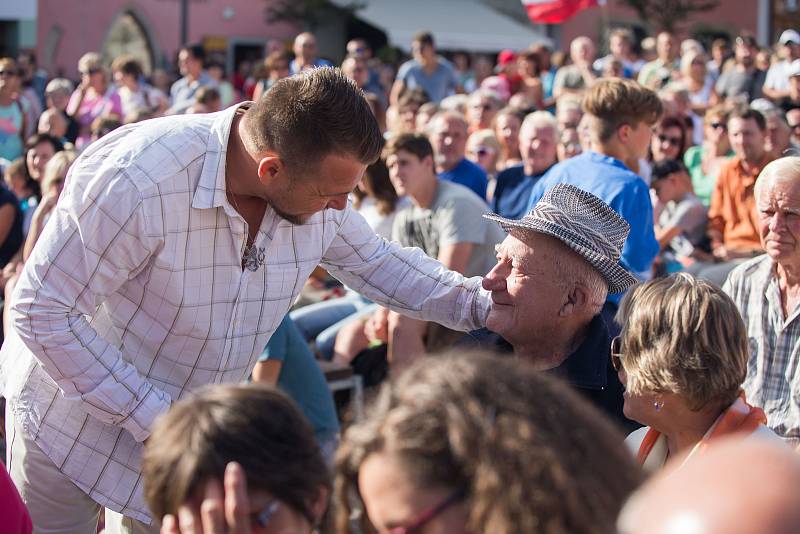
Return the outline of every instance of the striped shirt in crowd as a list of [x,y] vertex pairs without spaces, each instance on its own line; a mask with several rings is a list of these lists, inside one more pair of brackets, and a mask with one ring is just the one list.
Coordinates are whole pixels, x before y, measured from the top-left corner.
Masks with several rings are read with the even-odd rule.
[[784,317],[778,280],[775,274],[775,262],[766,254],[745,262],[730,273],[724,288],[736,304],[744,319],[746,326],[750,352],[747,376],[743,386],[749,404],[763,408],[767,418],[767,426],[794,446],[800,444],[800,375],[797,370],[800,359],[800,306],[790,311],[788,317]]

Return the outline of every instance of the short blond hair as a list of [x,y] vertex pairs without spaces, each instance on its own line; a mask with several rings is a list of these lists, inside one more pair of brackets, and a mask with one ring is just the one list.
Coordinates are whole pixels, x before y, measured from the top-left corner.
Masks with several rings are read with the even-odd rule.
[[47,163],[44,169],[41,185],[42,194],[47,193],[54,183],[60,180],[64,180],[70,167],[77,157],[76,152],[69,150],[64,150],[56,153]]
[[650,281],[634,288],[622,300],[617,319],[622,325],[622,362],[627,375],[626,389],[634,394],[655,393],[674,393],[683,396],[689,408],[696,411],[716,405],[723,409],[734,401],[747,373],[748,343],[745,324],[735,304],[725,292],[717,286],[684,273],[677,273],[665,278]]
[[78,62],[78,69],[80,73],[84,73],[89,71],[91,69],[100,69],[105,72],[103,66],[102,57],[99,53],[95,52],[88,52],[81,56]]
[[591,115],[595,120],[591,121],[593,134],[602,142],[608,141],[620,127],[627,124],[635,128],[640,122],[651,126],[657,122],[663,111],[663,106],[656,93],[632,80],[613,78],[601,78],[587,92],[582,103],[584,112]]
[[495,150],[498,155],[501,150],[500,143],[492,129],[479,129],[474,132],[468,137],[466,145],[468,148],[483,145],[491,148]]

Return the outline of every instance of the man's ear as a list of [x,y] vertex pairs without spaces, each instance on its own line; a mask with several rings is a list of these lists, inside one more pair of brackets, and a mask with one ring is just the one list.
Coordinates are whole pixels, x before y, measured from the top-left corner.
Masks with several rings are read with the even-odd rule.
[[259,178],[262,183],[267,183],[275,179],[276,176],[286,168],[280,157],[274,154],[268,153],[262,157],[259,161],[257,170]]
[[628,124],[622,124],[617,131],[617,136],[620,142],[624,144],[627,143],[630,138],[632,131],[632,127]]
[[588,301],[588,293],[584,287],[576,284],[570,289],[566,295],[566,298],[559,312],[559,316],[564,317],[574,314],[583,309]]

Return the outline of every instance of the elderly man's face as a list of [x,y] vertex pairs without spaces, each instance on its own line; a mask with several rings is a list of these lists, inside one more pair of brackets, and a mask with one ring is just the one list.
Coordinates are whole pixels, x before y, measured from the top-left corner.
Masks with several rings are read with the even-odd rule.
[[514,231],[497,247],[497,265],[484,277],[483,287],[491,292],[493,305],[487,321],[487,328],[499,334],[513,345],[529,345],[544,333],[552,331],[564,298],[563,286],[554,257],[562,253],[560,244],[553,238],[533,232],[521,233]]
[[788,125],[780,118],[771,115],[767,120],[767,134],[765,140],[765,150],[778,157],[782,156],[784,152],[788,149],[790,145],[791,131]]
[[570,52],[574,63],[579,64],[589,64],[595,59],[595,51],[593,43],[587,39],[578,39],[572,43]]
[[790,180],[773,181],[759,190],[757,201],[759,231],[762,246],[770,257],[778,263],[800,266],[800,179]]
[[441,166],[446,171],[452,169],[464,158],[467,138],[467,130],[466,126],[463,122],[452,117],[440,117],[432,123],[431,130],[430,141],[433,146],[436,157],[437,167]]
[[525,167],[525,172],[535,176],[545,171],[557,161],[557,150],[556,129],[549,127],[538,127],[528,124],[522,127],[519,137],[520,147],[520,151]]

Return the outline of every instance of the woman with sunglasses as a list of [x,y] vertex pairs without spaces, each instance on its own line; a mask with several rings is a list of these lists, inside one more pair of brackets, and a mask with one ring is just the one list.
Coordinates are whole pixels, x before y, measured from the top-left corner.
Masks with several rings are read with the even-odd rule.
[[196,532],[229,532],[261,534],[305,534],[330,532],[325,519],[331,488],[330,471],[323,458],[310,426],[293,402],[277,389],[252,384],[208,387],[174,404],[170,410],[158,420],[145,446],[142,469],[145,495],[152,514],[162,524],[161,533]]
[[672,458],[699,454],[718,437],[734,434],[778,441],[778,437],[765,426],[766,418],[762,409],[748,405],[741,387],[747,373],[748,357],[748,338],[744,323],[733,301],[717,286],[684,273],[679,273],[636,286],[623,299],[616,318],[622,325],[621,335],[612,341],[611,355],[613,363],[626,390],[624,397],[624,415],[647,426],[631,433],[626,442],[644,469],[651,472],[659,469]]
[[651,162],[657,162],[672,159],[682,159],[685,151],[690,141],[687,137],[686,126],[685,122],[681,117],[666,115],[653,127],[653,134],[651,138]]
[[[339,533],[421,534],[425,532],[513,534],[518,533],[613,533],[620,506],[640,481],[640,473],[622,447],[618,433],[603,417],[562,384],[511,358],[455,354],[420,359],[394,381],[384,385],[367,419],[349,428],[338,454],[336,483],[337,527]],[[359,510],[361,523],[354,531],[354,508]]]
[[486,172],[489,185],[487,187],[487,201],[491,202],[493,192],[498,172],[498,162],[501,150],[501,145],[493,130],[488,128],[476,130],[468,138],[466,144],[466,158],[480,167]]
[[78,69],[81,75],[81,82],[72,95],[67,106],[67,114],[78,120],[79,128],[79,135],[75,143],[78,150],[83,150],[91,141],[91,126],[96,117],[113,113],[119,117],[123,115],[121,98],[114,86],[109,84],[108,74],[102,64],[102,57],[97,52],[89,52],[80,57],[78,64]]
[[710,108],[704,117],[704,130],[703,145],[688,147],[684,156],[684,163],[689,171],[695,194],[705,206],[709,206],[711,195],[714,189],[719,172],[723,164],[729,160],[733,154],[730,145],[727,128],[728,112],[722,105]]

